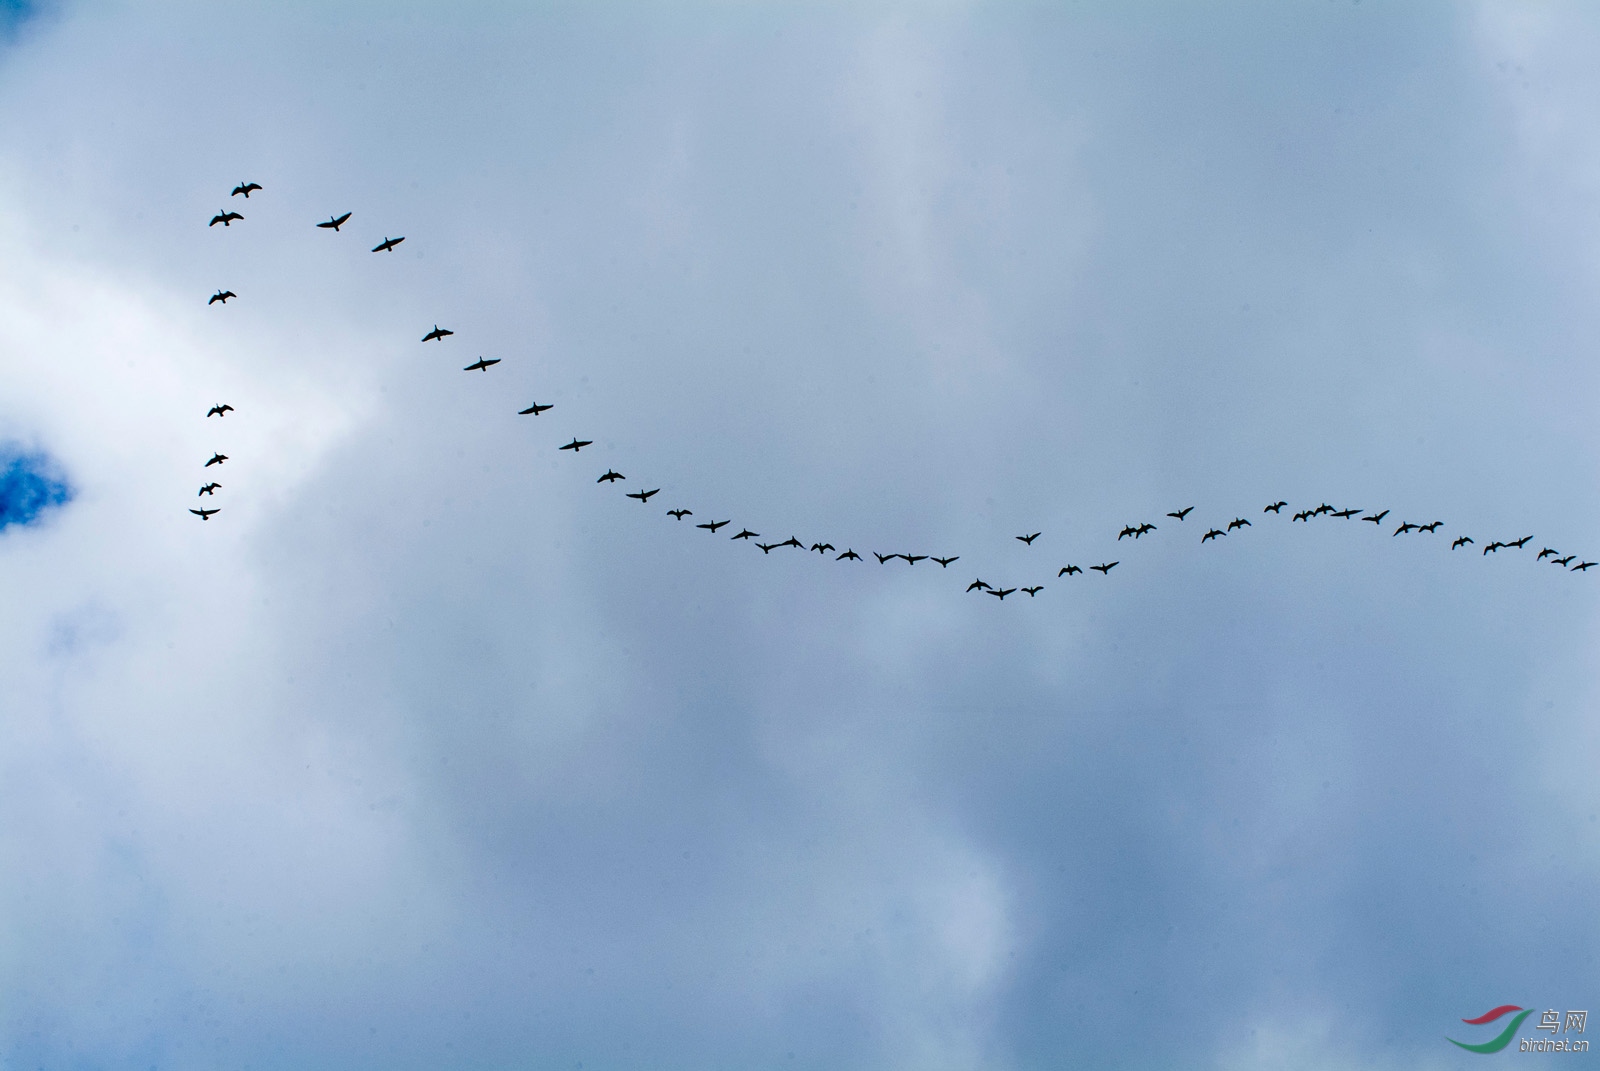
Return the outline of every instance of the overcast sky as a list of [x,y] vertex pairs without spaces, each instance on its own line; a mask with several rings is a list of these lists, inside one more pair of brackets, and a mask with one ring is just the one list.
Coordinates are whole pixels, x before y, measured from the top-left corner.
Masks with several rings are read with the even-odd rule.
[[[0,447],[43,481],[0,533],[0,1068],[1162,1069],[1455,1068],[1476,1060],[1443,1039],[1485,1040],[1460,1021],[1500,1004],[1563,1010],[1598,1006],[1600,572],[1573,573],[1536,552],[1599,561],[1600,16],[1588,5],[1494,3],[735,5],[62,3],[0,7]],[[826,555],[729,539],[743,528],[833,546]],[[1325,502],[1386,521],[1289,516]],[[960,556],[954,564],[878,562],[872,552]]]

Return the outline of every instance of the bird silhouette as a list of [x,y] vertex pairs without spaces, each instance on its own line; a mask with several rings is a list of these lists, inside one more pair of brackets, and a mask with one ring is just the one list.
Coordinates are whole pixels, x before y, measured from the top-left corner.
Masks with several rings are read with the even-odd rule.
[[713,533],[722,527],[730,523],[732,520],[725,520],[720,522],[710,522],[696,525],[697,528],[705,529]]
[[597,479],[597,483],[608,483],[620,480],[625,479],[624,475],[608,469],[607,472]]
[[1213,528],[1204,533],[1201,543],[1220,537],[1224,537],[1226,534],[1224,531]]
[[1113,562],[1096,565],[1090,567],[1091,569],[1102,572],[1103,575],[1108,575],[1110,570],[1120,563],[1114,560]]
[[370,251],[374,253],[382,251],[393,251],[394,248],[405,240],[404,236],[396,238],[390,238],[386,237],[382,242]]
[[790,538],[778,544],[778,546],[792,546],[802,550],[805,549],[804,545],[795,537],[791,535]]
[[954,561],[959,560],[959,556],[944,558],[935,556],[930,560],[933,560],[940,564],[942,568],[947,568],[949,564],[953,563]]
[[1593,567],[1598,563],[1590,561],[1584,561],[1578,565],[1572,566],[1570,571],[1577,571],[1581,572],[1585,571],[1589,568]]
[[650,490],[642,490],[638,492],[627,493],[626,497],[637,499],[642,503],[646,503],[648,499],[658,493],[660,488]]
[[876,552],[872,552],[880,564],[885,564],[888,560],[893,560],[900,556],[896,554],[883,555]]
[[1483,548],[1482,554],[1485,556],[1491,552],[1496,552],[1507,544],[1495,540]]
[[214,416],[224,417],[226,412],[234,411],[232,406],[228,404],[220,404],[212,407],[206,414],[207,418]]
[[1419,527],[1409,522],[1404,522],[1393,533],[1394,536],[1415,530]]
[[518,411],[518,415],[538,415],[543,412],[553,408],[553,403],[542,405],[535,403],[525,410]]
[[1008,595],[1014,593],[1015,588],[997,590],[990,588],[986,588],[985,593],[993,595],[1002,600]]
[[316,224],[318,228],[331,229],[338,233],[340,227],[350,218],[351,212],[347,212],[342,215],[335,217],[330,217],[329,221],[323,222]]
[[1515,541],[1508,542],[1505,546],[1521,549],[1531,540],[1532,536],[1530,535]]
[[1297,522],[1308,522],[1310,517],[1314,514],[1310,510],[1295,513],[1292,518],[1292,521]]
[[486,370],[491,366],[495,364],[501,363],[502,359],[489,359],[480,357],[479,360],[463,368],[464,371],[479,370]]
[[252,191],[258,191],[262,189],[260,185],[253,182],[243,182],[243,181],[233,189],[230,196],[242,195],[248,200],[249,196]]
[[209,467],[214,464],[220,465],[228,459],[227,455],[223,455],[219,453],[214,453],[213,457],[204,463],[203,467]]
[[1146,522],[1138,526],[1134,533],[1136,539],[1141,536],[1157,529],[1153,524]]
[[1033,586],[1029,587],[1022,587],[1020,590],[1030,595],[1030,597],[1034,597],[1042,588],[1042,586]]
[[758,542],[755,545],[759,547],[765,555],[771,551],[782,544],[766,544]]
[[918,561],[926,559],[927,555],[910,555],[902,553],[900,556],[909,565],[913,565]]
[[220,512],[220,508],[213,508],[211,509],[190,509],[189,512],[198,516],[204,521],[209,520],[210,516]]
[[1242,518],[1236,518],[1227,525],[1227,530],[1230,532],[1238,527],[1251,526],[1251,522]]
[[730,538],[734,540],[755,538],[759,538],[760,533],[744,528],[740,533]]
[[1443,521],[1437,521],[1427,524],[1417,526],[1417,530],[1433,534],[1442,525]]
[[209,305],[219,302],[226,304],[227,300],[238,296],[230,290],[220,290],[211,296],[207,303]]
[[1285,505],[1289,504],[1285,501],[1279,501],[1264,508],[1263,512],[1271,512],[1277,515]]
[[1166,513],[1167,516],[1183,521],[1186,517],[1194,508],[1192,505],[1179,511]]
[[1131,526],[1125,526],[1119,533],[1117,539],[1119,541],[1126,536],[1136,536],[1137,534],[1136,530]]
[[213,226],[220,222],[226,227],[231,226],[231,222],[235,220],[242,220],[244,217],[240,214],[235,212],[224,210],[219,210],[219,213],[212,218],[208,226]]
[[440,328],[436,323],[432,330],[425,335],[421,341],[424,342],[432,340],[442,340],[443,338],[454,334],[453,330]]
[[1568,555],[1562,558],[1553,559],[1551,564],[1556,564],[1565,568],[1569,562],[1573,561],[1576,557],[1576,555]]
[[825,554],[836,549],[829,543],[813,543],[810,549],[820,554]]
[[1355,509],[1348,509],[1335,511],[1332,515],[1343,519],[1349,519],[1359,514],[1362,511],[1358,508]]
[[593,444],[592,441],[582,440],[575,439],[571,442],[558,448],[561,450],[572,450],[576,453],[581,451],[582,448]]
[[976,590],[989,590],[991,586],[979,579],[975,579],[966,589],[967,593]]
[[1019,535],[1015,537],[1017,540],[1021,541],[1030,546],[1033,541],[1042,533],[1036,532],[1030,535]]
[[684,516],[692,515],[692,511],[685,509],[675,509],[667,511],[668,515],[673,516],[675,520],[681,521]]
[[1326,513],[1330,513],[1334,512],[1334,508],[1325,502],[1317,507],[1313,512],[1314,515],[1320,515]]
[[1070,564],[1061,568],[1058,573],[1058,578],[1063,575],[1080,574],[1083,570],[1075,565]]
[[220,489],[221,485],[215,482],[208,482],[199,489],[196,496],[203,495],[212,495],[216,489]]
[[846,549],[848,550],[838,555],[836,560],[862,560],[860,555],[853,551],[853,549]]
[[1456,538],[1451,546],[1452,551],[1464,545],[1470,545],[1476,543],[1471,537],[1464,536]]
[[1536,560],[1542,560],[1548,556],[1553,557],[1557,556],[1559,553],[1556,549],[1545,547],[1537,555]]
[[1375,524],[1380,524],[1390,511],[1387,509],[1378,514],[1365,516],[1361,518],[1364,521],[1369,521]]

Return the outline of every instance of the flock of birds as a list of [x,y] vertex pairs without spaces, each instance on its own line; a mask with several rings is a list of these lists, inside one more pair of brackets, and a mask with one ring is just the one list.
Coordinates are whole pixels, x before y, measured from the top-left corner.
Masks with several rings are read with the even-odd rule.
[[[730,540],[751,542],[765,554],[788,547],[841,561],[864,562],[865,558],[850,547],[841,552],[830,542],[805,543],[793,535],[783,541],[761,542],[762,534],[743,526]],[[1292,513],[1292,522],[1308,523],[1325,516],[1347,521],[1356,518],[1382,528],[1391,510],[1367,512],[1360,508],[1337,508],[1325,503]],[[1043,583],[1006,587],[975,578],[965,589],[995,596],[999,601],[1019,591],[1035,598],[1045,588]],[[1600,564],[1544,546],[1535,557],[1572,572],[1584,572]],[[881,566],[898,559],[910,566],[927,559],[946,569],[961,556],[871,552]],[[1237,516],[1220,528],[1210,525],[1199,538],[1202,544],[1225,538],[1239,530],[1253,527],[1251,520]],[[1392,538],[1421,532],[1434,536],[1445,522],[1435,520],[1427,523],[1402,522],[1392,531]],[[1526,548],[1533,537],[1529,535],[1513,540],[1489,542],[1481,548],[1481,555]],[[1148,521],[1122,527],[1115,541],[1131,538],[1136,541],[1159,529]],[[212,217],[208,226],[220,224],[226,228],[243,219],[243,214],[225,208]],[[314,226],[336,233],[351,219],[352,213],[346,211]],[[456,333],[435,323],[420,342],[442,342]],[[693,526],[714,535],[733,521],[728,519],[699,522]],[[645,505],[662,490],[640,488],[625,495]],[[385,237],[370,252],[392,252],[406,237]],[[229,195],[248,197],[263,187],[253,182],[240,182]],[[224,305],[239,295],[228,289],[218,289],[206,303]],[[486,371],[502,359],[480,357],[462,371]],[[577,454],[594,441],[575,438],[556,449]],[[1058,569],[1056,580],[1083,574],[1084,568],[1069,562]],[[605,485],[625,481],[626,476],[609,468],[595,482]],[[537,416],[553,408],[553,403],[534,403],[517,414]],[[1086,567],[1107,577],[1121,560],[1109,560]],[[1459,535],[1450,544],[1451,551],[1478,545],[1471,536]],[[1195,507],[1189,506],[1164,515],[1183,525]],[[673,507],[665,512],[677,522],[694,515],[689,508]],[[222,418],[234,408],[229,404],[213,405],[205,416]],[[1280,517],[1289,502],[1279,501],[1266,505],[1262,512]],[[214,496],[222,484],[208,481],[199,488],[198,496]],[[220,512],[220,506],[189,510],[205,521]],[[221,466],[229,457],[216,451],[202,467]],[[1016,540],[1031,548],[1042,532],[1014,536]]]

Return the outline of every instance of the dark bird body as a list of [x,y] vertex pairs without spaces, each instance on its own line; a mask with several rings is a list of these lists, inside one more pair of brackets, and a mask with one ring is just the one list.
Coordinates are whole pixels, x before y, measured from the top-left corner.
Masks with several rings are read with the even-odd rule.
[[1578,565],[1571,567],[1571,571],[1577,571],[1581,572],[1585,571],[1589,568],[1593,567],[1598,563],[1589,561],[1584,561]]
[[1344,519],[1349,519],[1357,515],[1361,512],[1359,508],[1355,509],[1349,509],[1336,511],[1331,515]]
[[405,240],[404,236],[396,238],[390,238],[386,237],[382,242],[370,251],[374,253],[382,251],[393,251],[394,248]]
[[934,557],[931,559],[935,561],[943,568],[947,568],[949,564],[953,563],[954,561],[959,560],[959,556],[946,558]]
[[1375,524],[1380,524],[1390,511],[1387,509],[1378,514],[1365,516],[1361,518],[1364,521],[1368,521]]
[[696,527],[707,530],[714,533],[731,522],[731,520],[726,520],[719,522],[709,522],[696,525]]
[[1416,530],[1418,526],[1409,522],[1404,522],[1393,533],[1394,536]]
[[624,475],[608,469],[607,472],[597,479],[597,483],[608,483],[620,480],[625,479]]
[[207,418],[214,416],[224,417],[226,412],[234,411],[232,406],[227,404],[220,404],[212,407],[206,414]]
[[1557,556],[1559,552],[1552,548],[1543,548],[1536,557],[1536,560],[1542,560],[1548,556],[1551,557]]
[[1482,554],[1486,556],[1489,552],[1496,552],[1507,544],[1495,540],[1483,548]]
[[811,551],[821,554],[825,554],[831,552],[836,549],[829,543],[815,543],[810,547]]
[[1576,555],[1569,555],[1562,558],[1553,559],[1551,563],[1564,567],[1576,558]]
[[1183,521],[1189,513],[1194,509],[1193,505],[1176,512],[1169,512],[1167,516]]
[[220,465],[228,459],[227,455],[223,455],[219,453],[214,453],[213,457],[204,463],[203,467],[209,467],[214,464]]
[[1263,512],[1271,512],[1276,514],[1280,513],[1282,508],[1287,505],[1287,501],[1279,501],[1264,508]]
[[1033,586],[1029,587],[1022,587],[1020,590],[1030,595],[1030,597],[1034,597],[1042,588],[1042,586]]
[[692,511],[685,509],[675,509],[667,511],[669,516],[673,516],[675,520],[681,521],[684,516],[692,515]]
[[1442,525],[1443,521],[1437,521],[1422,525],[1418,525],[1416,530],[1431,534],[1435,533],[1438,528]]
[[1207,531],[1203,536],[1201,541],[1202,543],[1219,537],[1223,537],[1227,534],[1223,531],[1214,528]]
[[927,555],[910,555],[902,553],[900,556],[909,565],[913,565],[918,561],[926,559]]
[[1308,522],[1312,515],[1312,511],[1301,511],[1293,515],[1292,521],[1297,522]]
[[571,442],[558,448],[561,450],[571,450],[575,452],[580,452],[583,447],[592,445],[592,441],[582,440],[575,439]]
[[213,508],[211,509],[191,509],[188,511],[200,517],[203,521],[208,520],[211,515],[220,512],[220,508]]
[[1530,535],[1515,541],[1509,542],[1505,545],[1508,547],[1522,548],[1531,540],[1532,536]]
[[976,590],[989,590],[991,586],[979,579],[975,579],[966,589],[967,593]]
[[771,551],[782,544],[766,544],[758,542],[755,545],[759,547],[765,555]]
[[426,334],[421,340],[423,342],[434,340],[442,340],[443,338],[454,334],[453,330],[440,328],[436,323],[431,331]]
[[316,226],[320,228],[331,229],[338,233],[340,227],[350,218],[351,212],[347,212],[342,215],[335,217],[330,217],[329,221],[318,223]]
[[1470,545],[1476,543],[1471,537],[1463,536],[1457,538],[1452,544],[1451,549],[1453,550],[1465,545]]
[[231,298],[238,296],[230,290],[220,290],[211,296],[207,303],[209,305],[219,302],[225,304]]
[[1058,573],[1058,578],[1064,575],[1081,574],[1082,568],[1070,564],[1061,568]]
[[258,191],[262,189],[261,185],[251,182],[242,182],[231,191],[230,196],[235,196],[242,195],[248,200],[249,196],[252,191]]
[[1238,527],[1251,526],[1251,522],[1242,518],[1236,518],[1228,524],[1227,528],[1230,532]]
[[231,222],[235,220],[241,220],[245,217],[238,213],[224,210],[220,210],[219,213],[212,218],[208,226],[213,226],[220,222],[226,227],[231,226]]
[[1017,540],[1021,541],[1030,546],[1033,541],[1042,533],[1036,532],[1030,535],[1019,535],[1015,537]]
[[1103,575],[1108,575],[1110,570],[1120,563],[1114,560],[1113,562],[1096,565],[1090,567],[1091,569],[1102,572]]
[[759,538],[760,533],[754,532],[746,528],[741,530],[741,532],[730,538],[734,540],[755,538]]
[[1015,588],[998,590],[990,588],[986,588],[985,593],[993,595],[1002,600],[1008,595],[1014,593]]
[[200,495],[209,495],[213,494],[215,490],[220,488],[221,484],[214,482],[209,482],[202,486],[197,493],[197,497]]
[[893,560],[899,556],[898,554],[893,554],[885,555],[874,552],[873,553],[880,564],[885,564],[888,560]]
[[518,415],[538,415],[543,412],[553,408],[553,403],[542,405],[535,403],[525,410],[518,411]]
[[796,548],[804,550],[804,545],[796,537],[792,536],[790,538],[778,544],[778,546],[792,546]]
[[642,490],[638,492],[628,493],[626,497],[636,499],[643,503],[647,503],[648,499],[658,493],[660,488],[650,490]]
[[861,556],[851,549],[846,549],[848,550],[838,555],[836,560],[861,560]]
[[463,368],[464,371],[479,370],[485,370],[492,365],[500,363],[502,359],[489,359],[480,357],[479,360]]

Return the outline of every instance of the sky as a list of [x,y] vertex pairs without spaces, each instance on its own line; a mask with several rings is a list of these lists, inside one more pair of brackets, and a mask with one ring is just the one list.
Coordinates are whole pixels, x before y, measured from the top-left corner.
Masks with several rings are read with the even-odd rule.
[[[0,1068],[634,1069],[1463,1068],[1497,1027],[1461,1023],[1501,1004],[1562,1011],[1594,1007],[1600,873],[1599,571],[1574,574],[1537,551],[1600,561],[1596,339],[1600,253],[1600,17],[1587,5],[1316,0],[1302,4],[208,4],[59,0],[0,8]],[[836,548],[826,555],[729,539],[741,528]],[[1322,503],[1387,518],[1291,520]],[[947,568],[872,554],[960,556]]]

